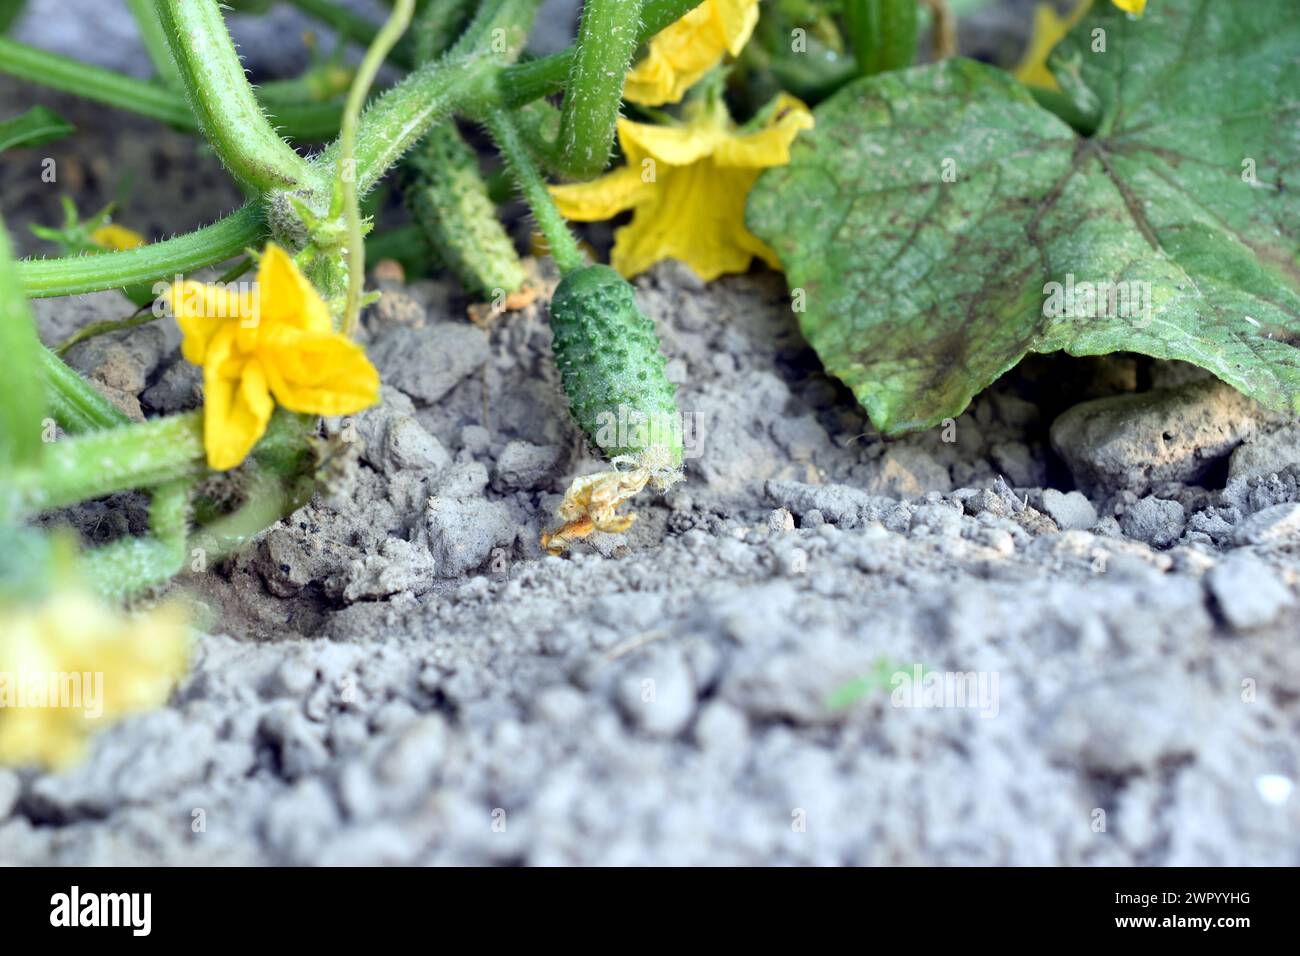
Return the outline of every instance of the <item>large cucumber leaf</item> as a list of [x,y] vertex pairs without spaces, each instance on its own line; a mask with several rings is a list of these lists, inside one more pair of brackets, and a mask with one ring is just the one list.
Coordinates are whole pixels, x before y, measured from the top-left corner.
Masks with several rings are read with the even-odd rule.
[[1296,0],[1152,0],[1140,21],[1100,3],[1054,51],[1050,63],[1064,92],[1101,121],[1096,135],[1083,139],[998,69],[962,60],[865,78],[845,88],[818,107],[816,128],[795,142],[790,165],[766,171],[751,194],[748,219],[752,230],[774,247],[785,268],[805,334],[828,370],[851,387],[878,428],[891,435],[925,427],[962,412],[973,396],[1030,352],[1066,351],[1077,356],[1129,351],[1195,363],[1269,406],[1300,412],[1300,8]]

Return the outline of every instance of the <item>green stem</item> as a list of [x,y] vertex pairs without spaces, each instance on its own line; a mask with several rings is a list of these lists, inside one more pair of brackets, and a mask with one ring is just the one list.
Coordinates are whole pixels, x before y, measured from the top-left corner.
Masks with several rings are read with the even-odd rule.
[[[292,5],[330,27],[342,37],[367,46],[372,45],[381,33],[381,28],[365,17],[328,0],[288,0]],[[413,66],[414,58],[409,43],[393,44],[390,51],[386,51],[384,56],[402,68],[409,69]]]
[[[40,50],[0,36],[0,72],[35,84],[69,93],[166,123],[184,131],[197,132],[200,126],[181,94],[156,84],[124,75],[70,58]],[[318,142],[334,137],[338,132],[341,105],[336,103],[279,105],[271,109],[271,121],[295,141]]]
[[152,0],[125,0],[137,24],[141,41],[160,81],[169,89],[178,90],[183,87],[180,74],[172,57],[167,37],[160,20],[155,12]]
[[44,385],[39,364],[33,359],[42,351],[29,305],[25,297],[11,252],[5,223],[0,218],[0,463],[6,467],[36,462],[42,453],[41,424],[45,414]]
[[252,203],[213,224],[186,235],[125,251],[107,252],[98,255],[20,261],[18,268],[26,295],[34,298],[81,294],[119,288],[187,273],[235,257],[267,234],[261,205]]
[[472,17],[473,0],[430,0],[417,15],[412,26],[412,34],[417,64],[427,62],[446,53],[454,44]]
[[315,171],[283,140],[270,123],[254,95],[216,0],[154,0],[155,10],[165,32],[188,99],[205,136],[235,178],[243,185],[260,191],[297,186],[310,180]]
[[364,283],[365,255],[358,195],[355,154],[359,117],[375,77],[386,56],[409,26],[414,10],[414,0],[399,0],[392,14],[367,50],[347,98],[339,143],[339,181],[342,187],[348,238],[347,257],[349,275],[342,328],[344,334],[351,335],[358,321]]
[[196,128],[194,119],[184,101],[175,93],[163,87],[56,54],[45,52],[5,37],[0,37],[0,72],[50,88],[86,97],[94,101],[120,108],[186,129]]
[[149,515],[151,537],[147,538],[126,538],[92,550],[83,555],[80,567],[85,580],[99,593],[112,599],[124,599],[152,587],[166,583],[182,569],[186,554],[189,502],[194,480],[185,478],[163,484],[154,489]]
[[623,81],[638,43],[638,22],[641,0],[584,0],[577,43],[563,103],[559,140],[561,164],[564,170],[577,179],[590,179],[603,171],[610,157],[622,96]]
[[41,466],[15,472],[13,479],[24,507],[31,512],[68,506],[86,500],[140,487],[151,487],[184,478],[201,475],[206,471],[202,411],[175,416],[89,433],[57,442],[47,447]]
[[[576,50],[572,49],[503,70],[498,79],[500,105],[514,108],[561,91],[572,70]],[[641,10],[641,25],[637,40],[643,43],[699,5],[703,0],[645,0]]]
[[45,379],[48,410],[59,426],[72,435],[129,425],[130,420],[79,374],[48,349],[41,348],[40,357]]
[[[354,155],[358,195],[364,195],[431,128],[446,119],[477,82],[492,75],[494,64],[485,56],[466,61],[439,61],[426,64],[374,101],[360,118]],[[332,172],[338,165],[339,146],[337,142],[325,150],[316,161],[318,167]]]
[[554,258],[562,273],[566,274],[584,266],[587,261],[549,192],[547,186],[511,118],[504,110],[493,110],[486,118],[487,125],[501,154],[514,176],[521,194],[529,206]]

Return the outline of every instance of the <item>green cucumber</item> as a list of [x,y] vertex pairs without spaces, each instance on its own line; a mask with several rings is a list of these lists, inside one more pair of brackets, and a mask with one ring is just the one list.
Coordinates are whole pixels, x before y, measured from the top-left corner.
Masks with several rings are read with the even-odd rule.
[[844,5],[845,20],[860,75],[868,75],[911,66],[916,54],[918,27],[918,5],[916,0],[848,0]]
[[558,285],[550,306],[554,354],[573,418],[594,444],[610,459],[634,459],[639,465],[660,470],[680,470],[683,454],[681,426],[674,387],[665,374],[666,363],[653,322],[640,311],[632,286],[613,269],[604,265],[590,265],[569,272]]
[[494,298],[518,291],[528,276],[510,238],[498,218],[473,149],[465,142],[452,121],[433,128],[408,160],[405,195],[408,207],[436,254],[450,267],[469,294]]

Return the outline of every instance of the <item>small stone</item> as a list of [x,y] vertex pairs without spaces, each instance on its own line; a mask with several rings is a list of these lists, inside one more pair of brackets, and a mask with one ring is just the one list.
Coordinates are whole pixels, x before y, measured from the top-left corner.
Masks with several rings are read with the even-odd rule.
[[1044,462],[1033,454],[1028,446],[1020,442],[1004,442],[993,445],[990,451],[993,462],[1013,487],[1029,488],[1041,486],[1045,482],[1046,470]]
[[378,338],[371,351],[371,356],[383,379],[420,402],[431,404],[438,401],[487,362],[490,356],[487,336],[484,331],[468,323],[439,322],[422,329],[397,327]]
[[916,498],[932,491],[945,493],[951,490],[951,480],[947,469],[923,449],[905,446],[899,446],[890,449],[880,461],[876,475],[868,485],[868,491],[873,494],[896,498]]
[[1095,507],[1084,495],[1077,491],[1063,493],[1055,489],[1045,489],[1042,494],[1043,509],[1056,523],[1063,530],[1088,530],[1097,523],[1098,517]]
[[1161,481],[1193,482],[1201,478],[1219,461],[1255,432],[1258,409],[1255,403],[1221,381],[1193,382],[1178,388],[1112,396],[1082,403],[1060,415],[1051,427],[1051,443],[1065,461],[1080,488],[1095,498],[1126,489],[1141,495]]
[[773,533],[782,533],[794,530],[795,524],[793,515],[788,509],[779,508],[769,512],[767,519],[767,529]]
[[1249,552],[1234,552],[1217,565],[1206,575],[1206,584],[1225,620],[1234,630],[1245,631],[1269,624],[1294,603],[1293,595],[1268,564]]
[[1182,536],[1186,523],[1185,510],[1180,503],[1148,496],[1129,506],[1120,518],[1120,525],[1126,536],[1143,541],[1156,548],[1167,548]]
[[436,496],[428,500],[421,535],[434,559],[437,574],[442,577],[456,577],[481,566],[487,561],[494,547],[512,546],[518,531],[512,512],[504,503],[478,498],[462,499]]
[[664,738],[674,737],[686,727],[694,713],[696,701],[695,690],[689,667],[680,651],[674,649],[662,652],[644,666],[631,668],[617,686],[617,700],[626,715],[639,729],[653,736]]
[[195,408],[202,404],[203,392],[203,368],[184,361],[177,361],[166,369],[156,383],[144,391],[140,397],[142,402],[152,411],[159,414],[170,414]]
[[1291,424],[1271,432],[1258,435],[1254,440],[1245,442],[1234,451],[1229,461],[1228,480],[1264,477],[1282,472],[1289,466],[1300,462],[1300,424]]
[[563,451],[554,445],[537,445],[524,441],[510,441],[498,456],[494,478],[494,487],[505,490],[537,488],[555,470]]
[[447,468],[432,480],[430,487],[431,496],[464,499],[482,496],[488,484],[488,474],[486,466],[479,462],[471,461],[454,464]]
[[384,457],[394,470],[434,471],[450,465],[451,457],[435,436],[431,434],[414,418],[407,416],[398,416],[390,422],[385,436]]
[[747,718],[740,710],[724,701],[712,700],[700,710],[693,732],[693,737],[700,749],[736,754],[742,753],[749,734]]
[[1300,533],[1300,503],[1290,502],[1269,507],[1251,515],[1238,525],[1233,534],[1233,541],[1239,545],[1253,545],[1280,543],[1292,540]]
[[[370,309],[368,315],[368,324],[377,331],[382,331],[386,327],[399,327],[404,326],[416,329],[423,328],[426,320],[426,311],[420,303],[407,293],[399,290],[385,290],[378,301]],[[376,274],[376,281],[385,281]],[[400,270],[400,263],[393,263]],[[376,273],[380,270],[377,265]]]

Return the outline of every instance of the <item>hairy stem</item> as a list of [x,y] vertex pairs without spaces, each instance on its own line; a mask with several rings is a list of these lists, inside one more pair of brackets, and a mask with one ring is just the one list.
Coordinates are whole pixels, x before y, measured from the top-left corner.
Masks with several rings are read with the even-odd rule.
[[549,193],[546,184],[527,149],[511,117],[504,110],[495,110],[488,114],[486,122],[496,144],[516,180],[519,191],[529,206],[557,264],[564,274],[586,265],[586,259]]
[[155,9],[165,32],[189,102],[205,136],[235,178],[243,185],[258,190],[296,186],[310,180],[314,173],[309,164],[292,149],[273,128],[254,95],[216,0],[154,0]]
[[127,5],[137,24],[141,41],[159,79],[169,89],[179,90],[183,87],[180,74],[171,54],[167,37],[161,21],[156,14],[152,0],[126,0]]
[[47,349],[41,348],[40,358],[45,380],[48,412],[58,425],[72,435],[129,425],[131,421],[80,375]]
[[358,196],[355,153],[359,117],[372,83],[385,57],[409,26],[414,10],[414,0],[398,0],[390,17],[367,50],[347,98],[339,143],[339,181],[342,187],[344,211],[347,224],[347,248],[348,282],[342,327],[344,334],[351,335],[358,321],[364,281],[365,255]]
[[563,102],[559,141],[561,165],[566,172],[579,179],[590,179],[603,171],[609,159],[622,98],[623,83],[638,42],[640,0],[584,0],[576,49]]
[[34,462],[39,459],[42,450],[41,423],[45,413],[44,388],[40,366],[34,359],[41,350],[35,324],[12,258],[7,231],[0,218],[0,463],[6,467]]
[[[571,72],[576,50],[572,49],[505,69],[499,76],[500,105],[514,108],[561,91]],[[638,34],[638,43],[646,41],[699,5],[703,0],[644,0],[641,11],[641,25]]]
[[48,510],[135,488],[156,486],[182,478],[201,475],[206,471],[201,411],[94,432],[60,441],[48,446],[40,467],[16,471],[13,478],[23,504],[30,511]]
[[26,294],[33,298],[81,294],[166,279],[233,258],[267,234],[261,204],[251,203],[211,225],[182,236],[133,249],[88,256],[25,260],[18,263],[18,271]]
[[[288,0],[291,4],[330,27],[342,37],[368,46],[374,43],[381,31],[380,26],[363,16],[330,0]],[[409,43],[398,42],[392,45],[390,50],[383,55],[399,66],[409,70],[412,66],[414,59]],[[401,4],[394,4],[395,10]]]

